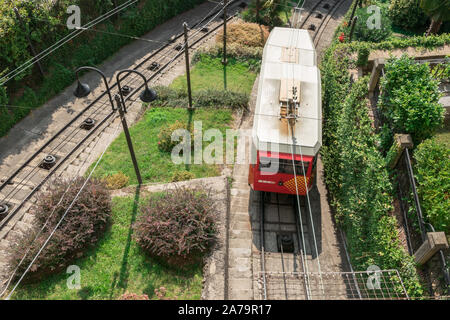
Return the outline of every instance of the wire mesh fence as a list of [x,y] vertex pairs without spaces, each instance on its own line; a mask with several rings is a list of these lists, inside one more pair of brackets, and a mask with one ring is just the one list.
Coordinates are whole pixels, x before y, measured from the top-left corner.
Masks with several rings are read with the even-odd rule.
[[373,270],[375,271],[355,272],[332,272],[312,273],[290,272],[260,272],[257,276],[257,289],[260,299],[264,299],[264,295],[269,300],[405,300],[409,298],[399,274],[397,270]]

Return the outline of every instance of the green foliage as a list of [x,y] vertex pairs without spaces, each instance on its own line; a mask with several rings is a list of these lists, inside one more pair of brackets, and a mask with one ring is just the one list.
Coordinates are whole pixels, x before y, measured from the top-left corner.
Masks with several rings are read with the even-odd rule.
[[365,66],[368,64],[368,60],[370,53],[370,49],[366,47],[363,47],[358,50],[358,52],[357,65],[360,66],[364,67]]
[[423,11],[420,7],[420,0],[392,0],[390,5],[388,14],[393,24],[401,28],[408,30],[414,30],[418,28],[424,27],[426,22],[426,18]]
[[111,190],[115,190],[120,189],[128,185],[129,179],[130,178],[121,172],[116,172],[118,173],[113,173],[109,175],[105,178],[106,187]]
[[421,141],[429,137],[442,125],[444,117],[444,110],[442,106],[439,102],[440,97],[439,86],[439,82],[433,78],[428,65],[415,63],[413,59],[404,54],[400,59],[390,59],[385,66],[385,76],[381,81],[381,100],[380,109],[392,129],[395,133],[406,133],[411,134],[416,143]]
[[281,26],[285,25],[283,19],[281,18],[283,14],[287,14],[291,10],[289,6],[289,1],[285,0],[253,0],[250,4],[247,9],[242,12],[241,15],[244,21],[251,22],[255,22],[261,24],[267,25],[271,27]]
[[420,0],[420,6],[423,11],[432,19],[436,21],[449,21],[450,19],[450,2],[448,1],[436,0]]
[[196,261],[198,257],[204,255],[214,239],[216,234],[215,219],[216,211],[215,204],[208,191],[198,188],[178,188],[150,197],[146,204],[142,205],[140,209],[141,213],[134,227],[136,240],[146,253],[153,257],[160,257],[170,265],[178,267],[191,264]]
[[347,69],[349,68],[348,51],[341,47],[332,46],[325,54],[321,67],[322,73],[323,103],[324,117],[328,121],[324,122],[322,155],[325,171],[325,179],[338,222],[346,232],[351,259],[355,270],[366,270],[368,266],[374,264],[383,269],[398,269],[408,292],[412,296],[421,296],[422,290],[412,259],[399,242],[396,219],[390,213],[393,209],[392,187],[385,164],[385,160],[377,150],[376,138],[368,114],[367,103],[368,78],[360,79],[351,87]]
[[[120,0],[114,1],[108,0],[95,1],[83,0],[57,0],[52,8],[46,0],[28,0],[22,1],[14,0],[12,5],[9,1],[0,1],[0,67],[0,75],[4,75],[18,67],[31,58],[29,47],[25,32],[29,33],[36,51],[40,52],[49,47],[71,32],[65,25],[67,17],[66,9],[69,5],[78,4],[82,11],[82,24],[92,20],[111,9],[115,4],[120,5],[127,0]],[[41,61],[46,73],[45,78],[39,78],[36,67],[26,70],[8,83],[8,89],[11,97],[19,87],[24,87],[25,83],[32,88],[33,94],[28,90],[27,96],[20,96],[11,101],[11,104],[25,107],[7,112],[0,110],[0,136],[5,135],[12,126],[28,114],[31,110],[40,106],[73,82],[74,78],[73,70],[83,65],[98,65],[122,47],[133,40],[129,38],[114,36],[110,34],[89,32],[84,32],[63,46]],[[116,32],[132,36],[141,36],[158,25],[204,1],[202,0],[144,0],[129,7],[120,14],[106,20],[95,28],[111,32]],[[17,22],[13,9],[13,4],[18,7],[25,24],[25,29]]]
[[[371,21],[371,17],[375,12],[369,13],[367,8],[358,8],[356,11],[356,15],[358,18],[354,30],[354,38],[359,41],[378,42],[385,40],[391,36],[392,32],[392,28],[391,23],[385,12],[381,11],[381,21],[380,28],[375,27],[373,28],[369,28],[368,21]],[[350,29],[350,26],[346,27]]]
[[442,231],[450,234],[450,170],[450,150],[445,144],[436,142],[433,138],[421,143],[414,152],[416,177],[418,185],[418,191],[421,198],[421,204],[425,219],[433,225],[437,231]]
[[[194,92],[193,97],[193,104],[195,108],[207,107],[210,108],[230,108],[234,109],[247,108],[249,99],[248,94],[237,92],[210,89],[204,90],[205,89]],[[167,107],[171,107],[175,108],[188,106],[188,99],[186,91],[181,89],[176,89],[161,86],[155,88],[158,93],[158,99],[153,104],[153,106]]]
[[[182,131],[188,130],[187,124],[177,120],[169,126],[162,128],[158,136],[158,147],[160,151],[170,153],[174,147],[183,141],[172,141],[172,134],[178,130],[184,130]],[[189,130],[190,133],[190,141],[184,141],[185,143],[189,143],[193,147],[193,132],[190,132],[192,130]],[[186,140],[187,133],[185,137]]]

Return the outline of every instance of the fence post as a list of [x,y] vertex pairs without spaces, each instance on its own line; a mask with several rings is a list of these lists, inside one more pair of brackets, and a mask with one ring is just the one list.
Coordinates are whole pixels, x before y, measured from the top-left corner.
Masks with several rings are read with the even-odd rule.
[[444,232],[428,232],[426,239],[416,252],[414,254],[415,260],[417,264],[422,265],[426,263],[430,259],[431,259],[434,254],[440,250],[449,248],[449,246]]
[[188,38],[188,29],[187,24],[185,21],[183,24],[184,30],[185,50],[186,70],[187,83],[188,95],[188,100],[189,102],[188,109],[191,110],[193,109],[192,96],[191,82],[190,73],[189,49]]
[[226,92],[227,88],[227,77],[226,73],[227,59],[227,18],[228,20],[227,14],[227,10],[228,0],[224,0],[223,3],[223,12],[224,28],[223,33],[224,31],[223,38],[223,58],[222,62],[224,66],[224,89]]
[[388,167],[393,170],[396,166],[399,160],[405,149],[406,148],[410,148],[410,150],[413,146],[412,137],[408,134],[395,134],[394,137],[394,141],[388,153]]

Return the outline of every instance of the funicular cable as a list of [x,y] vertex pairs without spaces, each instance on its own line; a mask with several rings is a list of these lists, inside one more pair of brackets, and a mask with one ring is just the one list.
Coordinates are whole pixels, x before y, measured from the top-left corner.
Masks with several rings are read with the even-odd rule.
[[[305,187],[306,196],[308,205],[309,216],[311,223],[312,235],[314,246],[316,253],[317,263],[320,283],[322,294],[325,295],[322,275],[319,255],[316,236],[315,232],[315,228],[312,214],[311,203],[310,199],[305,167],[304,165],[302,147],[299,141],[299,145],[300,160],[302,167],[303,174]],[[300,216],[301,218],[301,213],[299,196],[295,160],[294,145],[296,144],[296,140],[294,132],[294,126],[296,119],[296,113],[294,119],[289,119],[288,124],[291,130],[290,131],[292,138],[292,161],[296,191],[297,203],[299,208]],[[292,73],[293,91],[293,95],[297,94],[296,93],[294,87],[294,78],[295,68],[293,63],[292,66]],[[290,46],[290,50],[294,50],[299,42],[299,38],[300,32],[297,32],[296,42],[296,46],[294,48],[291,41]],[[293,103],[299,106],[298,102],[298,97],[293,97]],[[294,112],[296,112],[296,108],[294,106]],[[302,237],[303,235],[303,229],[302,231]]]

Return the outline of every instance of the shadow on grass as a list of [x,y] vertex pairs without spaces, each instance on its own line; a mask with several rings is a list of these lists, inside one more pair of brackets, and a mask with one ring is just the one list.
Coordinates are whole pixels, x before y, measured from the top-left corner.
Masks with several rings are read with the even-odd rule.
[[134,200],[131,218],[129,226],[128,234],[126,244],[122,258],[121,267],[120,272],[114,274],[114,279],[112,283],[111,288],[110,298],[112,298],[114,294],[115,288],[125,289],[127,288],[129,275],[128,270],[128,259],[131,246],[132,243],[133,225],[136,219],[137,213],[139,207],[141,186],[139,185],[136,187]]

